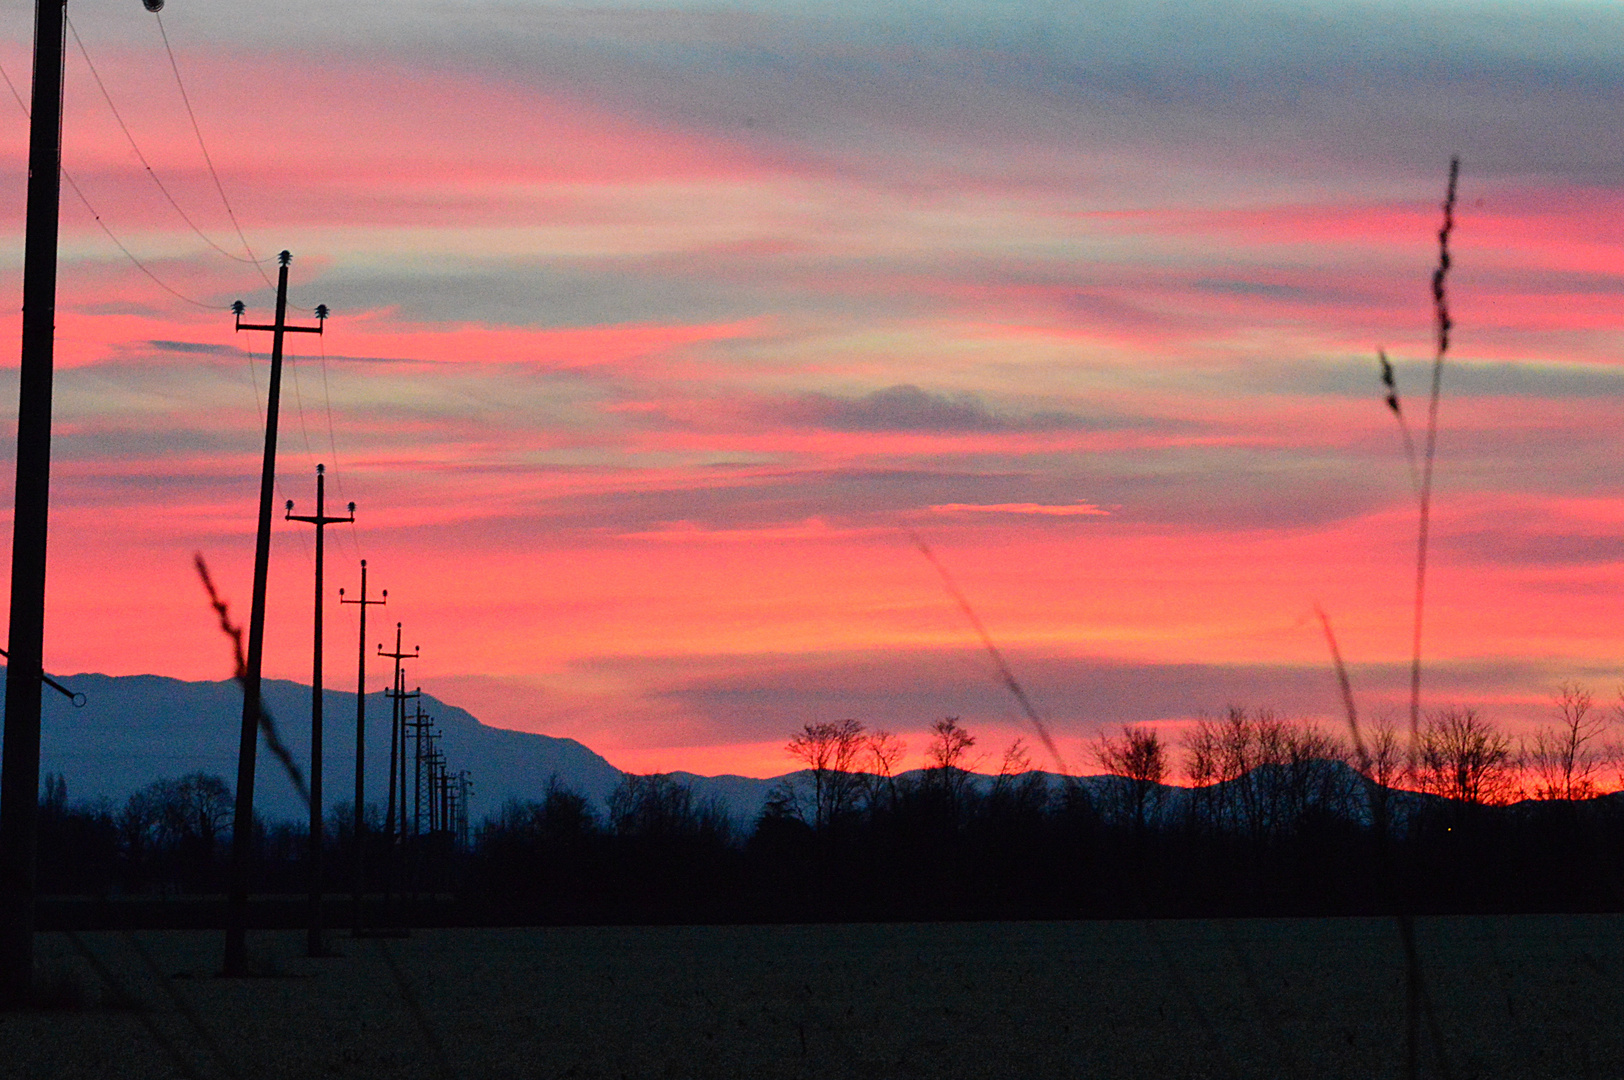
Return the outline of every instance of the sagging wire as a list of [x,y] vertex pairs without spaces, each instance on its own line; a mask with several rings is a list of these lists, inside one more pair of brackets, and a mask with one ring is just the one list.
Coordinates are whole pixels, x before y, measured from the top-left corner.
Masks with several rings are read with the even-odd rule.
[[[343,474],[336,449],[335,425],[333,420],[324,335],[317,335],[324,402],[332,465],[332,472],[341,504],[349,501],[344,487]],[[353,516],[345,533],[349,538],[354,555],[358,560],[362,558],[356,534]]]
[[222,204],[250,262],[271,290],[277,287],[265,270],[264,262],[256,256],[246,238],[227,197],[208,150],[183,81],[161,15],[154,11],[154,17],[158,27],[175,81],[189,118],[200,150]]
[[[257,378],[256,355],[252,348],[245,346],[244,351],[247,356],[251,382],[253,388],[260,431],[266,427],[265,407],[261,400]],[[309,544],[309,540],[302,529],[298,533],[301,549],[304,553],[309,564],[314,566],[314,556]],[[279,473],[272,477],[278,500],[284,503],[289,501],[281,485],[281,477]],[[306,441],[308,451],[308,438]]]
[[284,362],[291,373],[296,405],[301,433],[309,465],[314,466],[316,459],[309,437],[307,425],[302,403],[302,396],[299,379],[297,358],[284,351]]
[[[211,304],[197,300],[174,288],[160,278],[149,268],[123,243],[103,220],[66,168],[60,168],[60,174],[104,234],[132,264],[161,289],[187,304],[209,311],[230,310],[229,305]],[[30,109],[6,71],[0,66],[0,78],[4,81],[26,118],[31,118]]]
[[237,255],[223,248],[204,232],[191,218],[179,204],[150,164],[116,106],[75,25],[69,16],[67,24],[77,46],[103,98],[136,157],[160,192],[179,216],[199,239],[221,255],[236,262],[254,264],[256,260]]

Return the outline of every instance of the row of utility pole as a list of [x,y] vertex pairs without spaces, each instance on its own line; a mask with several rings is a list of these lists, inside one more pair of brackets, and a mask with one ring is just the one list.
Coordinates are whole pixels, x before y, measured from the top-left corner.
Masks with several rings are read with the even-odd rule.
[[[455,796],[450,796],[443,754],[433,751],[432,721],[418,707],[409,719],[404,702],[421,697],[421,689],[406,693],[403,661],[420,659],[420,647],[407,654],[402,647],[402,624],[398,622],[394,652],[377,645],[377,656],[394,659],[394,679],[386,695],[392,702],[389,793],[381,849],[386,908],[394,885],[403,887],[407,844],[412,846],[414,872],[426,836],[457,834],[466,844],[466,806],[469,783],[463,772]],[[296,326],[286,323],[289,252],[280,253],[275,323],[268,325],[243,324],[244,305],[233,304],[237,330],[271,331],[273,337],[252,602],[240,748],[236,822],[252,822],[253,783],[258,734],[263,721],[260,693],[272,491],[274,487],[283,336],[290,331],[322,334],[328,312],[324,304],[316,307],[317,326]],[[323,917],[324,881],[323,710],[324,683],[325,527],[354,521],[355,503],[348,503],[344,517],[326,513],[325,466],[317,464],[315,514],[294,514],[295,502],[287,500],[285,519],[312,525],[316,531],[314,580],[309,819],[307,954],[312,957],[330,956]],[[387,603],[387,589],[376,600],[368,595],[367,562],[361,559],[361,596],[350,600],[340,588],[338,601],[359,606],[356,741],[353,813],[353,934],[401,933],[400,919],[386,909],[383,927],[372,927],[365,909],[368,838],[365,795],[367,607]],[[247,877],[252,829],[234,828],[224,967],[226,975],[246,975]],[[407,728],[415,730],[412,820],[406,818]],[[461,817],[445,813],[454,804]]]
[[[51,684],[43,665],[65,49],[66,0],[36,0],[23,277],[23,305],[8,630],[3,742],[0,746],[0,1007],[30,1002],[33,984],[42,687]],[[316,326],[289,325],[286,318],[289,252],[281,252],[274,322],[263,326],[242,323],[243,304],[233,304],[238,330],[270,331],[273,341],[247,654],[240,676],[244,692],[225,942],[225,975],[246,975],[247,890],[257,744],[264,721],[260,692],[283,342],[286,333],[322,333],[328,309],[318,306]],[[322,789],[322,666],[323,533],[326,525],[349,519],[326,516],[323,472],[319,468],[316,514],[288,517],[317,527],[317,549],[310,803],[311,921],[309,943],[313,954],[324,952],[321,921]],[[418,746],[413,829],[420,836],[426,812],[433,833],[466,836],[467,777],[453,777],[416,714]],[[365,619],[367,598],[364,561],[361,599],[362,628],[358,699],[355,793],[357,930],[361,930],[364,837]],[[404,684],[397,657],[391,757],[405,763]],[[392,803],[386,830],[389,851],[406,838],[403,779],[399,822]],[[158,12],[164,0],[141,0],[148,12]],[[427,804],[416,794],[426,775]]]

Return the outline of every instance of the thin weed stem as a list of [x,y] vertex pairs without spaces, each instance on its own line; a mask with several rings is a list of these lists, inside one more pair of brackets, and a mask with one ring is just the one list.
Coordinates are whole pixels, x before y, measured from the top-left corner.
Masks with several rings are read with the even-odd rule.
[[1317,603],[1314,610],[1320,619],[1337,677],[1351,736],[1366,789],[1380,855],[1380,863],[1384,868],[1395,909],[1394,915],[1404,956],[1406,996],[1405,1021],[1405,1077],[1414,1080],[1419,1076],[1420,1021],[1425,1018],[1433,1047],[1435,1067],[1441,1076],[1450,1077],[1452,1073],[1445,1050],[1440,1026],[1428,992],[1416,940],[1414,919],[1407,898],[1399,888],[1390,845],[1388,804],[1373,775],[1372,760],[1362,738],[1350,678],[1328,615]]
[[1387,389],[1386,403],[1394,414],[1399,426],[1404,446],[1406,461],[1411,476],[1412,486],[1419,498],[1421,488],[1421,474],[1417,459],[1414,441],[1409,425],[1401,407],[1401,401],[1397,389],[1394,369],[1384,350],[1379,349],[1378,354],[1383,384]]
[[1443,366],[1449,348],[1452,325],[1448,307],[1447,275],[1451,265],[1449,243],[1453,229],[1460,161],[1458,157],[1451,157],[1445,199],[1442,205],[1443,221],[1438,233],[1439,261],[1432,278],[1436,338],[1419,497],[1419,519],[1413,627],[1410,706],[1410,756],[1413,762],[1420,725],[1423,620],[1433,481],[1437,439],[1437,424]]
[[[194,555],[194,563],[219,621],[222,632],[233,642],[235,669],[234,677],[247,695],[250,691],[243,640],[243,628],[231,622],[227,603],[220,597],[201,553]],[[260,728],[268,748],[281,764],[299,796],[308,808],[310,802],[309,789],[303,774],[289,749],[281,740],[273,718],[261,701],[259,710]]]
[[1002,682],[1016,699],[1061,773],[1070,783],[1074,779],[1048,729],[974,610],[945,567],[920,535],[909,529],[907,535],[922,555],[936,570],[949,594],[969,620],[992,660]]

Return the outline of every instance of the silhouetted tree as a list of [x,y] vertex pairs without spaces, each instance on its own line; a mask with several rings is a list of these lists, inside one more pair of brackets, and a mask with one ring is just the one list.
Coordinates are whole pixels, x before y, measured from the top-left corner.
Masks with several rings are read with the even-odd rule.
[[1493,805],[1509,801],[1516,793],[1516,775],[1508,738],[1497,731],[1471,707],[1443,709],[1429,715],[1419,735],[1415,778],[1423,791],[1468,806]]
[[1016,738],[1004,752],[999,772],[986,796],[985,815],[1007,831],[1011,826],[1020,826],[1035,831],[1048,800],[1048,784],[1043,774],[1033,769],[1029,752],[1022,738]]
[[1186,771],[1194,790],[1189,806],[1196,822],[1210,829],[1222,829],[1231,826],[1238,794],[1236,785],[1255,764],[1250,753],[1255,740],[1253,719],[1243,707],[1229,706],[1221,718],[1200,717],[1185,735]]
[[1393,797],[1394,788],[1407,777],[1409,769],[1408,754],[1393,718],[1389,715],[1361,725],[1356,742],[1349,747],[1348,762],[1366,782],[1358,787],[1350,787],[1349,798],[1354,806],[1358,806],[1358,791],[1361,786],[1365,797],[1363,815],[1350,810],[1350,816],[1390,836],[1396,824],[1395,811],[1401,806]]
[[1522,765],[1533,775],[1533,796],[1543,800],[1577,800],[1591,798],[1598,793],[1597,781],[1609,757],[1602,740],[1608,726],[1608,717],[1595,711],[1593,693],[1576,683],[1562,683],[1556,699],[1557,725],[1539,730],[1522,745]]
[[67,808],[67,784],[64,776],[57,772],[48,772],[43,776],[40,803],[40,809],[43,814],[59,817],[65,815]]
[[1105,773],[1122,781],[1115,792],[1119,797],[1113,800],[1118,817],[1126,820],[1138,831],[1143,831],[1159,809],[1168,767],[1164,747],[1155,729],[1135,725],[1123,725],[1118,733],[1101,732],[1094,749],[1094,756]]
[[617,836],[645,841],[668,841],[682,839],[699,839],[727,842],[731,835],[731,821],[717,799],[699,800],[691,786],[669,775],[659,773],[642,775],[626,774],[610,795],[608,805],[611,826]]
[[933,724],[931,738],[926,750],[927,767],[925,781],[926,790],[945,799],[947,809],[955,815],[961,810],[965,788],[969,781],[970,773],[979,760],[969,757],[969,750],[976,745],[976,737],[963,727],[957,717],[948,717]]
[[170,847],[187,849],[206,864],[211,861],[217,840],[233,814],[234,804],[231,790],[221,778],[201,772],[195,772],[177,779],[160,779],[148,788],[157,807],[157,825],[162,843]]
[[808,724],[785,746],[791,756],[804,763],[811,775],[812,785],[810,813],[805,815],[809,825],[820,831],[825,830],[853,809],[862,782],[856,770],[870,744],[864,737],[864,726],[854,718],[839,721]]
[[972,768],[974,763],[967,758],[968,750],[976,744],[977,739],[963,727],[957,717],[949,717],[935,723],[932,727],[932,737],[925,754],[932,768],[966,770]]
[[906,752],[906,742],[887,730],[877,730],[868,734],[865,742],[863,759],[868,768],[867,778],[869,806],[871,810],[878,807],[883,801],[886,809],[895,811],[899,797],[896,771]]
[[1307,820],[1329,813],[1348,813],[1354,797],[1346,764],[1347,752],[1340,742],[1310,725],[1282,720],[1266,709],[1251,711],[1231,705],[1222,718],[1199,720],[1186,737],[1187,771],[1195,788],[1192,809],[1208,828],[1237,830],[1259,841],[1296,832]]

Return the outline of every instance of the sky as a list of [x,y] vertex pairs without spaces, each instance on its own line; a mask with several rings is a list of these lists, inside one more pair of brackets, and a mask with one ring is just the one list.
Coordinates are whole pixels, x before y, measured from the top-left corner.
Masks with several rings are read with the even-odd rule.
[[[1624,370],[1618,361],[1624,280],[1624,9],[1613,3],[1301,3],[807,2],[172,2],[161,16],[187,93],[181,98],[156,20],[132,1],[71,7],[78,38],[161,189],[135,153],[71,37],[67,79],[63,193],[46,661],[51,671],[226,678],[231,663],[191,564],[202,553],[240,618],[247,612],[269,336],[233,332],[230,302],[269,322],[276,251],[290,249],[294,318],[328,304],[326,334],[289,336],[276,500],[313,511],[315,464],[327,464],[330,506],[356,502],[356,524],[329,530],[327,582],[355,597],[361,557],[389,606],[371,609],[367,652],[403,625],[411,681],[497,725],[577,738],[628,770],[774,775],[794,766],[783,745],[803,724],[849,717],[903,734],[918,765],[932,721],[960,716],[991,768],[1016,736],[1053,769],[914,534],[932,547],[1081,772],[1097,732],[1128,722],[1179,728],[1233,704],[1336,724],[1338,695],[1314,605],[1333,619],[1365,716],[1398,715],[1406,698],[1417,510],[1398,428],[1383,404],[1375,352],[1388,351],[1412,423],[1423,417],[1432,346],[1429,284],[1449,156],[1463,159],[1450,298],[1458,329],[1443,377],[1424,688],[1428,708],[1470,704],[1515,735],[1550,719],[1557,685],[1577,679],[1611,703],[1621,678],[1614,602],[1624,582]],[[273,537],[266,675],[310,679],[313,529],[278,520]],[[23,112],[0,103],[0,290],[14,296],[0,338],[19,340],[27,134]],[[355,685],[356,609],[326,597],[328,685]],[[32,5],[0,14],[0,66],[27,96]],[[11,480],[14,406],[2,413],[0,475]],[[0,400],[15,401],[16,348],[0,355]]]

